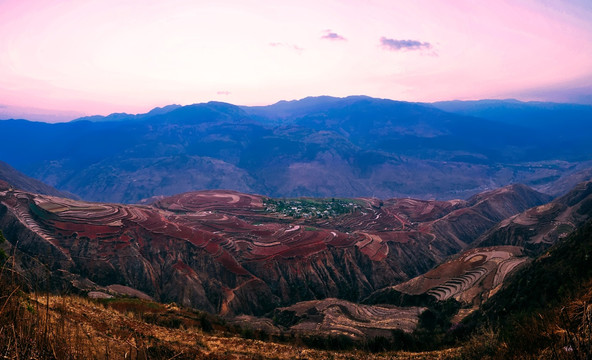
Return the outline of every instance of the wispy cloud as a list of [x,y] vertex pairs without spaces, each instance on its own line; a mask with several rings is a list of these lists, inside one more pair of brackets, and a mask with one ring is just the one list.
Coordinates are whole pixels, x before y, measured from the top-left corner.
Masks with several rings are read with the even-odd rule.
[[229,95],[232,93],[229,91],[217,91],[217,95]]
[[347,39],[341,35],[332,31],[329,29],[324,31],[326,32],[325,33],[322,37],[321,35],[321,39],[325,39],[333,41],[346,41]]
[[280,42],[270,42],[269,45],[270,46],[275,48],[282,47],[288,48],[293,50],[299,53],[299,54],[303,52],[305,50],[297,45]]
[[384,37],[381,37],[380,41],[383,48],[384,49],[392,51],[411,50],[424,50],[431,49],[432,45],[427,42],[422,42],[415,40],[402,40],[392,39]]

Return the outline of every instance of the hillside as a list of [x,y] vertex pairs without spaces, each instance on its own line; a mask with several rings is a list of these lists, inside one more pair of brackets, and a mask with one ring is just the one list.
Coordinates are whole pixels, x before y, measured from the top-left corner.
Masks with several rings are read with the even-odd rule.
[[590,303],[592,299],[592,274],[591,270],[592,238],[592,223],[588,222],[516,273],[504,286],[500,291],[484,304],[479,311],[465,321],[465,326],[476,333],[479,327],[488,324],[491,329],[475,337],[470,346],[474,354],[488,355],[494,358],[521,359],[555,358],[560,359],[587,359],[592,351],[592,327],[590,321]]
[[[485,232],[461,252],[448,259],[427,272],[402,283],[377,290],[364,299],[365,304],[391,304],[399,306],[427,306],[452,299],[463,305],[460,311],[454,316],[453,321],[458,322],[477,310],[505,286],[507,281],[515,281],[514,275],[544,251],[555,244],[559,243],[575,230],[580,228],[588,222],[592,214],[590,195],[592,182],[588,181],[578,185],[567,194],[546,204],[534,207],[505,219]],[[498,194],[498,197],[487,197],[488,201],[482,203],[481,214],[493,203],[499,206],[507,205],[513,203]],[[471,199],[479,204],[484,195],[480,194]],[[502,194],[508,192],[506,188],[497,191]]]
[[18,189],[33,193],[56,196],[60,197],[77,198],[73,195],[60,191],[33,178],[27,176],[11,167],[11,166],[4,162],[0,161],[0,181],[3,181]]
[[287,306],[302,301],[335,297],[356,302],[377,289],[404,281],[425,272],[448,256],[461,250],[498,220],[546,201],[548,197],[522,186],[511,186],[504,189],[485,193],[469,202],[458,200],[444,202],[406,199],[274,199],[228,191],[207,191],[187,193],[159,200],[151,206],[90,203],[28,193],[5,188],[0,193],[0,228],[12,244],[18,244],[20,261],[25,271],[33,271],[39,265],[30,259],[36,258],[57,272],[56,286],[73,292],[84,292],[93,290],[137,294],[163,302],[174,301],[180,304],[219,314],[263,314],[279,306]]
[[36,292],[27,293],[20,291],[23,280],[4,271],[0,273],[0,297],[3,301],[0,310],[0,356],[7,359],[33,358],[42,360],[49,359],[91,359],[114,358],[137,359],[245,359],[340,359],[345,360],[353,358],[371,360],[399,358],[412,359],[443,359],[455,354],[454,350],[425,353],[413,353],[400,351],[380,352],[380,347],[369,353],[374,348],[354,349],[353,341],[342,338],[336,339],[332,350],[320,350],[306,346],[308,339],[243,328],[218,317],[174,304],[161,304],[150,301],[123,297],[94,298],[69,295],[52,295]]
[[[369,359],[398,356],[414,358],[480,358],[494,354],[507,358],[528,358],[532,353],[547,354],[568,345],[585,352],[591,345],[579,337],[582,331],[581,303],[589,298],[588,272],[583,271],[588,254],[590,228],[582,225],[589,216],[589,182],[580,184],[569,193],[541,207],[550,198],[519,184],[479,194],[467,200],[433,201],[406,199],[276,199],[227,191],[192,192],[155,200],[152,205],[124,205],[92,203],[28,193],[7,187],[1,188],[1,228],[8,242],[2,245],[5,254],[14,254],[17,272],[24,275],[22,289],[46,289],[98,299],[20,294],[31,307],[50,313],[54,339],[68,337],[88,353],[101,354],[100,347],[110,346],[113,353],[122,351],[141,356],[216,357],[225,346],[240,347],[237,358],[266,357],[259,346],[273,346],[273,358],[293,357],[295,353],[318,358],[340,358],[329,349],[376,351],[392,351],[382,354],[359,352],[356,356]],[[532,261],[529,240],[511,246],[494,243],[486,247],[475,241],[481,231],[487,234],[504,233],[505,226],[479,231],[502,218],[501,224],[553,208],[563,203],[561,220],[569,214],[576,230],[572,235],[553,238],[557,244]],[[28,314],[17,299],[10,309],[19,313],[19,321],[35,321],[36,310]],[[528,223],[530,228],[547,233],[549,220],[544,216]],[[549,337],[549,329],[556,326],[570,332],[564,337]],[[397,350],[441,350],[418,354],[391,352]],[[544,329],[526,331],[516,321]],[[569,303],[565,321],[558,306]],[[486,318],[494,330],[481,330]],[[67,346],[52,349],[63,352],[76,351]],[[99,335],[98,329],[113,329],[111,334]],[[152,301],[173,302],[179,305],[158,305]],[[57,325],[70,323],[70,333]],[[92,337],[80,338],[82,328]],[[0,316],[14,316],[5,310]],[[542,324],[535,317],[543,313]],[[116,340],[125,335],[127,343]]]
[[514,245],[521,246],[537,254],[544,250],[587,222],[592,214],[592,181],[588,181],[579,184],[566,194],[544,205],[538,206],[504,220],[485,233],[475,242],[475,246],[508,245]]
[[[553,118],[534,130],[520,115],[511,123],[444,112],[428,104],[411,103],[357,96],[345,98],[318,97],[279,103],[264,107],[240,107],[220,102],[158,108],[146,114],[115,114],[105,117],[84,118],[69,123],[49,124],[15,120],[0,121],[0,132],[4,135],[0,158],[27,174],[61,190],[73,193],[86,200],[131,203],[155,196],[166,196],[203,189],[227,189],[276,197],[407,197],[442,200],[466,197],[513,183],[523,183],[552,192],[548,185],[580,171],[592,158],[592,148],[585,137],[574,137],[566,147],[558,121],[571,114],[560,109]],[[580,128],[579,134],[587,133],[586,128]]]

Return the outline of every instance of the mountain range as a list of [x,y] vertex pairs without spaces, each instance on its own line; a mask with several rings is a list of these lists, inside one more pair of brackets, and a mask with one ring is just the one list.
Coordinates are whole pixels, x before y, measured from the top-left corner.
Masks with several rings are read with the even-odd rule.
[[558,196],[586,177],[592,165],[592,147],[586,135],[592,127],[589,121],[592,107],[509,101],[494,101],[484,110],[470,102],[423,104],[353,96],[345,98],[321,97],[282,102],[262,107],[249,107],[213,102],[186,106],[170,105],[139,115],[116,114],[83,118],[68,123],[50,124],[20,120],[0,121],[4,145],[0,150],[0,158],[26,174],[85,200],[130,203],[152,197],[205,189],[229,189],[275,197],[313,196],[318,197],[403,197],[447,199],[465,198],[480,192],[519,182]]

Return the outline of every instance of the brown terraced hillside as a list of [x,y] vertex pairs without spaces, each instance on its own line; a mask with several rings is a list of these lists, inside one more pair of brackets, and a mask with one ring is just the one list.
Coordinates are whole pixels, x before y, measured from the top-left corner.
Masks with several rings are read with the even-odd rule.
[[85,202],[23,192],[4,186],[0,194],[1,230],[18,250],[24,270],[33,271],[38,263],[27,259],[35,259],[53,269],[55,286],[77,292],[99,291],[134,294],[164,302],[172,301],[220,315],[263,314],[279,306],[288,306],[301,301],[330,298],[358,301],[378,289],[398,284],[427,271],[448,256],[463,249],[499,220],[546,201],[548,197],[525,187],[516,185],[483,194],[468,201],[425,201],[406,199],[275,199],[229,191],[200,191],[161,199],[150,205],[123,205]]

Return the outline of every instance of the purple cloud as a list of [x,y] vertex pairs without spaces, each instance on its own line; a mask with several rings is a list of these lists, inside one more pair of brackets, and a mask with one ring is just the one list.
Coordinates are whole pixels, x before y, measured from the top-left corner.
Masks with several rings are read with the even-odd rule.
[[344,41],[348,40],[344,37],[334,32],[333,32],[329,29],[330,30],[325,30],[325,35],[322,36],[321,39],[325,39],[333,41]]
[[381,45],[384,49],[392,51],[409,50],[419,50],[430,49],[432,46],[429,42],[422,42],[415,40],[399,40],[382,37],[380,38]]

